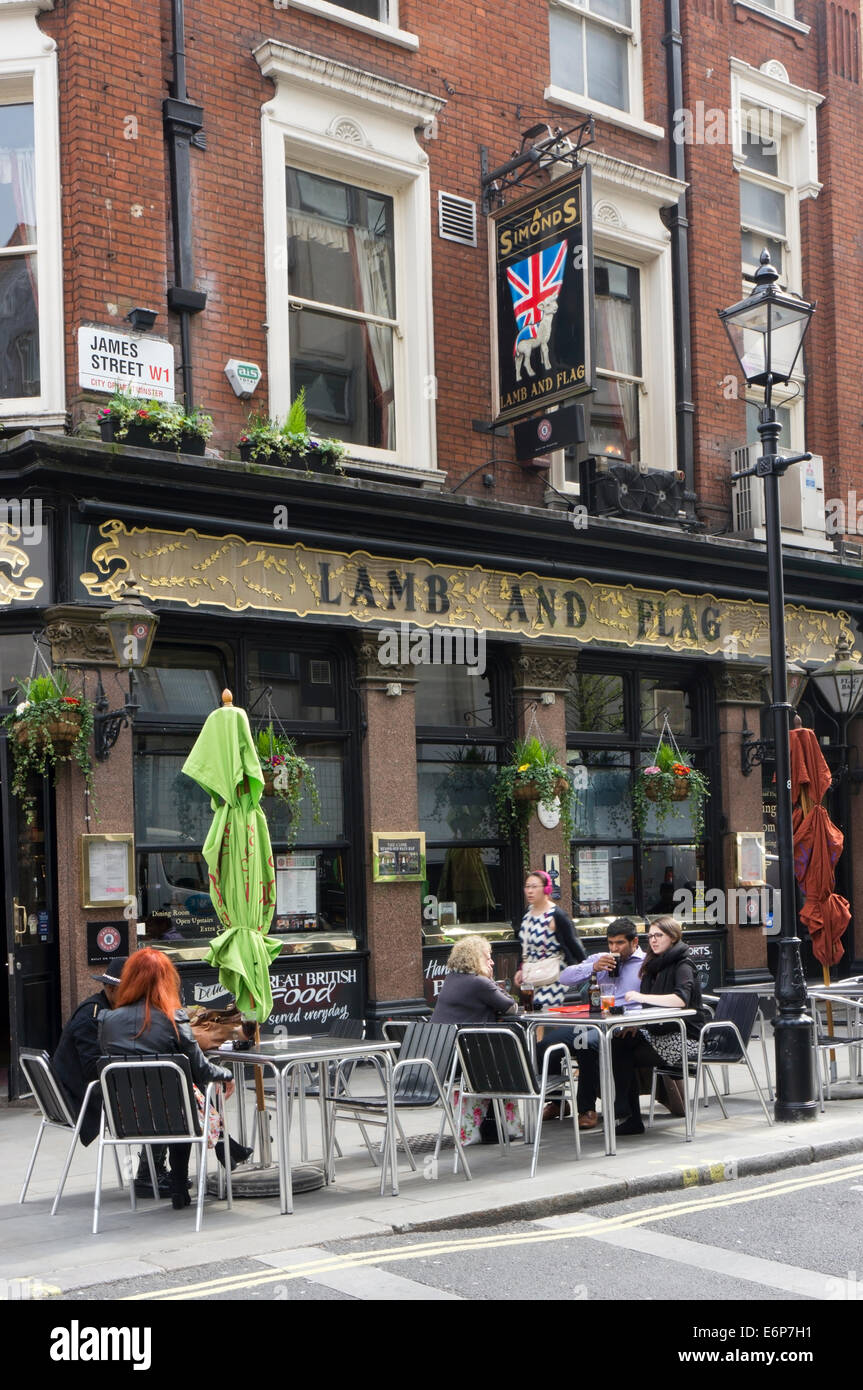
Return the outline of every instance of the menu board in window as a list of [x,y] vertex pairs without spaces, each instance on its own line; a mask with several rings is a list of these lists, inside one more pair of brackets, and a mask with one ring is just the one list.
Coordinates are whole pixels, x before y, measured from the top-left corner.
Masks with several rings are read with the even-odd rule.
[[273,930],[280,932],[307,930],[315,930],[318,923],[318,857],[316,853],[299,854],[280,854],[276,856],[276,911]]
[[611,898],[610,865],[610,851],[606,849],[579,849],[578,854],[578,889],[579,915],[594,915],[608,911]]

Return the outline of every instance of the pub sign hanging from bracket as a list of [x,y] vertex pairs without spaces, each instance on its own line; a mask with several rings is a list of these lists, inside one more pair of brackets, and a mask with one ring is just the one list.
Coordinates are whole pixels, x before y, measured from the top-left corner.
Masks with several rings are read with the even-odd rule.
[[495,294],[499,422],[521,420],[546,410],[551,405],[569,401],[593,388],[593,273],[590,166],[582,166],[572,175],[559,180],[494,214],[490,220]]

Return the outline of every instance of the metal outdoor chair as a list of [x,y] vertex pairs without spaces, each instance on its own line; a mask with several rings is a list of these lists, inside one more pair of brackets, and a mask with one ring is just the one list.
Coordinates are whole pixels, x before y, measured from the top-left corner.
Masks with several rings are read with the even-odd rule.
[[[691,1132],[694,1137],[697,1120],[699,1090],[705,1076],[709,1079],[724,1118],[728,1119],[728,1112],[712,1071],[714,1066],[729,1067],[738,1065],[747,1067],[758,1098],[769,1124],[774,1123],[748,1054],[748,1046],[759,1009],[758,995],[754,994],[723,994],[718,998],[713,1019],[704,1025],[700,1034],[696,1061],[688,1063],[685,1075],[695,1077],[692,1109]],[[656,1068],[653,1073],[648,1124],[653,1123],[656,1082],[658,1075],[671,1075],[685,1080],[683,1069]]]
[[812,1017],[813,1045],[816,1061],[816,1074],[821,1112],[825,1109],[825,1098],[830,1101],[836,1052],[841,1049],[847,1049],[849,1061],[849,1080],[859,1076],[861,1053],[863,1046],[863,999],[843,996],[826,991],[809,990],[809,999]]
[[[309,1156],[307,1121],[304,1100],[319,1098],[320,1092],[317,1065],[307,1065],[292,1069],[288,1093],[288,1121],[290,1125],[295,1097],[299,1099],[299,1128],[301,1161],[306,1162]],[[362,1040],[365,1036],[365,1019],[349,1017],[335,1021],[325,1036],[330,1038]],[[356,1061],[348,1062],[340,1081],[347,1089]],[[336,1065],[332,1062],[327,1064],[330,1086],[335,1082]],[[367,1147],[371,1150],[366,1138]]]
[[385,1040],[396,1043],[400,1046],[409,1027],[418,1022],[427,1022],[431,1020],[431,1014],[410,1017],[409,1019],[389,1019],[381,1024],[381,1033]]
[[[76,1118],[73,1114],[58,1081],[53,1072],[48,1054],[40,1050],[22,1049],[19,1053],[20,1063],[40,1110],[42,1118],[18,1203],[24,1203],[42,1139],[47,1128],[61,1129],[72,1135],[67,1155],[51,1210],[51,1216],[56,1214],[79,1139],[83,1121],[92,1096],[99,1086],[98,1080],[89,1083]],[[115,1159],[119,1184],[122,1190],[123,1182],[118,1156],[115,1151]]]
[[[765,1074],[768,1098],[772,1102],[774,1098],[769,1052],[766,1040],[767,1034],[768,1018],[765,1009],[764,995],[756,995],[758,1002],[756,1017],[757,1034],[760,1044]],[[711,1019],[721,996],[717,995],[703,994],[702,1001]],[[723,1096],[728,1096],[730,1092],[730,1082],[728,1070],[723,1065]],[[706,1083],[704,1090],[706,1108],[707,1103]]]
[[497,1025],[489,1027],[460,1027],[456,1046],[461,1075],[461,1096],[492,1100],[502,1141],[501,1154],[507,1152],[510,1146],[503,1110],[504,1100],[520,1100],[536,1110],[532,1158],[530,1176],[535,1176],[542,1132],[543,1108],[550,1094],[548,1070],[551,1057],[560,1052],[564,1091],[555,1092],[565,1098],[567,1090],[572,1116],[576,1157],[581,1158],[574,1071],[569,1050],[564,1043],[552,1044],[544,1054],[541,1076],[538,1080],[522,1030]]
[[[417,1166],[399,1119],[399,1110],[405,1111],[441,1107],[444,1121],[453,1134],[456,1151],[456,1165],[461,1162],[466,1180],[471,1177],[450,1103],[456,1065],[456,1025],[411,1022],[406,1030],[397,1060],[392,1069],[392,1097],[394,1125],[413,1172]],[[392,1193],[398,1196],[398,1185],[395,1136],[389,1129],[387,1095],[358,1095],[346,1092],[339,1082],[338,1075],[333,1094],[328,1100],[332,1107],[327,1165],[330,1182],[334,1177],[334,1149],[337,1120],[346,1119],[361,1125],[384,1128],[384,1136],[381,1154],[381,1195],[384,1195],[388,1167],[392,1167]]]
[[[200,1121],[188,1059],[181,1054],[132,1060],[109,1057],[100,1060],[100,1080],[106,1124],[99,1140],[92,1234],[97,1234],[101,1204],[102,1171],[105,1147],[129,1147],[142,1144],[151,1160],[150,1149],[166,1145],[188,1145],[198,1152],[198,1180],[195,1230],[200,1232],[206,1183],[209,1108],[217,1097],[223,1133],[227,1137],[221,1091],[213,1081],[207,1084],[204,1097],[204,1124]],[[230,1162],[225,1162],[224,1173],[228,1208],[232,1206]],[[131,1209],[136,1210],[134,1183],[130,1183]]]

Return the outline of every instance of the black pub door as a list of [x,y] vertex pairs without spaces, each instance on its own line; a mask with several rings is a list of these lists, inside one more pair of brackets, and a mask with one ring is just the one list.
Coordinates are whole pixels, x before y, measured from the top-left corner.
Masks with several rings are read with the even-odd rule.
[[11,761],[6,739],[0,737],[0,855],[2,874],[2,908],[5,933],[8,990],[0,992],[0,1078],[7,1071],[9,1098],[15,1099],[28,1089],[17,1062],[20,1048],[53,1050],[60,1032],[60,1000],[53,806],[48,779],[32,779],[35,807],[33,824],[28,826],[22,805],[10,792]]

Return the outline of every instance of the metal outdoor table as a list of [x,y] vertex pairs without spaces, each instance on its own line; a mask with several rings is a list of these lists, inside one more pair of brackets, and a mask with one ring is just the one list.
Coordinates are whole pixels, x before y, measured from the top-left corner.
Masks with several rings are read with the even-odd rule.
[[[611,1062],[611,1040],[615,1032],[669,1022],[678,1024],[681,1032],[682,1054],[686,1058],[686,1034],[685,1019],[695,1015],[695,1010],[636,1005],[627,1008],[623,1014],[556,1015],[548,1012],[525,1014],[521,1016],[533,1034],[538,1027],[568,1027],[593,1029],[597,1034],[599,1049],[599,1073],[606,1155],[616,1155],[616,1139],[614,1110],[615,1094],[613,1070]],[[688,1069],[684,1069],[684,1097],[686,1142],[692,1141],[692,1132],[689,1093],[687,1081]]]
[[[210,1058],[240,1073],[238,1080],[242,1084],[242,1068],[253,1065],[268,1069],[274,1074],[280,1201],[281,1214],[291,1214],[293,1209],[290,1157],[289,1085],[293,1071],[305,1065],[313,1065],[318,1067],[324,1178],[325,1183],[330,1182],[326,1167],[330,1118],[327,1100],[329,1093],[329,1064],[365,1058],[377,1058],[382,1064],[386,1090],[387,1111],[391,1135],[395,1134],[392,1097],[392,1056],[399,1046],[385,1041],[364,1041],[323,1037],[316,1038],[266,1038],[252,1049],[241,1051],[209,1050]],[[237,1093],[242,1106],[241,1085],[237,1086]]]

